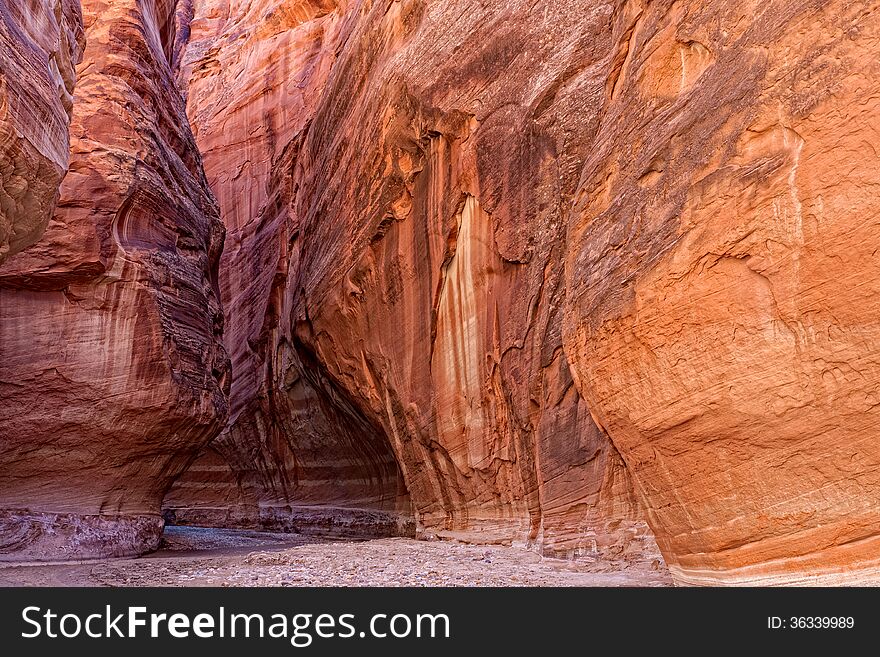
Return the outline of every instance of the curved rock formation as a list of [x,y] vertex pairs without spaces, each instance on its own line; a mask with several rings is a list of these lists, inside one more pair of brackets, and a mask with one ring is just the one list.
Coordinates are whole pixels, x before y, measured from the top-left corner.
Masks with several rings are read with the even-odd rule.
[[[204,467],[185,476],[169,506],[190,513],[233,499],[251,508],[344,499],[332,484],[370,471],[370,457],[346,457],[344,473],[294,461],[322,425],[332,436],[354,416],[383,463],[393,450],[417,520],[425,530],[476,540],[527,540],[554,552],[642,549],[641,503],[679,582],[859,581],[876,575],[876,455],[867,443],[873,410],[874,285],[871,274],[874,162],[868,142],[877,107],[869,81],[878,30],[870,5],[781,3],[581,2],[263,2],[195,1],[188,108],[209,162],[209,175],[238,248],[227,256],[224,284],[236,371],[233,421]],[[323,416],[304,425],[297,419],[320,398]],[[240,100],[225,108],[224,93]],[[335,456],[352,449],[336,442]]]
[[880,114],[875,86],[880,48],[880,16],[874,3],[661,3],[630,3],[614,20],[615,49],[598,134],[585,165],[569,233],[565,345],[582,392],[603,428],[611,434],[648,505],[650,522],[676,581],[693,583],[876,582],[880,565],[880,447],[873,436],[880,414],[877,402],[880,292],[875,265],[880,242],[877,151],[871,145]]
[[70,170],[61,187],[59,204],[41,239],[0,266],[0,497],[0,560],[76,558],[130,554],[154,548],[161,532],[160,502],[171,483],[222,426],[227,414],[228,361],[219,339],[223,327],[215,276],[224,235],[215,202],[208,189],[169,62],[174,46],[174,1],[156,0],[83,1],[87,46],[78,73],[71,128],[73,138]]
[[197,2],[180,18],[188,33],[180,78],[188,96],[188,110],[204,159],[207,176],[218,199],[228,236],[220,270],[226,321],[225,340],[233,366],[229,426],[177,483],[166,500],[167,515],[179,523],[238,525],[362,535],[411,533],[409,503],[393,452],[383,432],[309,354],[295,348],[290,313],[289,273],[296,268],[292,236],[298,230],[290,209],[294,167],[303,136],[320,100],[337,53],[353,22],[334,1],[223,2]]
[[478,542],[526,543],[549,554],[653,561],[658,546],[678,583],[857,583],[877,580],[880,555],[880,450],[872,441],[877,414],[880,285],[873,275],[878,245],[877,80],[880,17],[874,3],[641,0],[86,0],[87,45],[73,104],[70,172],[57,190],[68,163],[66,114],[79,45],[77,3],[66,1],[0,2],[0,559],[121,554],[148,549],[158,538],[160,499],[171,522],[265,527],[351,535],[421,533]]
[[78,0],[37,0],[25,3],[14,0],[0,0],[0,265],[9,257],[36,241],[45,229],[57,200],[59,184],[67,170],[69,158],[69,140],[68,127],[75,76],[75,66],[82,54],[83,40],[82,19]]
[[478,2],[323,2],[196,0],[183,70],[189,113],[230,236],[221,271],[229,350],[233,358],[232,416],[228,429],[176,484],[165,504],[176,521],[277,525],[287,515],[302,530],[301,514],[322,509],[332,522],[340,507],[405,512],[408,503],[424,532],[485,542],[530,542],[553,554],[655,555],[624,465],[608,438],[596,428],[572,381],[561,341],[565,223],[559,216],[577,185],[577,162],[585,157],[596,118],[583,104],[602,92],[596,73],[607,14],[584,1],[563,14],[512,4],[484,7]]

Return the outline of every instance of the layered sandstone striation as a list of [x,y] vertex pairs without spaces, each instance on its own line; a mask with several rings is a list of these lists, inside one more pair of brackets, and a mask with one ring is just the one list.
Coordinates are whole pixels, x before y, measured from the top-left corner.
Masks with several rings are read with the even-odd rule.
[[278,525],[285,516],[301,530],[305,512],[340,518],[351,508],[413,515],[424,532],[476,541],[529,543],[554,554],[641,555],[654,549],[627,471],[609,438],[597,428],[574,385],[561,337],[566,224],[561,215],[572,197],[596,127],[610,11],[589,2],[530,7],[524,3],[430,2],[328,2],[195,0],[181,78],[190,117],[229,234],[221,274],[227,328],[226,343],[233,361],[230,425],[173,488],[165,504],[175,521]]
[[82,19],[78,0],[36,0],[29,2],[14,0],[0,0],[0,263],[37,240],[48,223],[57,200],[59,184],[67,170],[69,159],[69,139],[68,126],[75,80],[75,66],[82,54],[83,40]]
[[[130,554],[156,547],[161,531],[160,503],[171,483],[222,426],[227,415],[228,359],[220,342],[223,323],[216,278],[224,231],[173,78],[176,3],[166,0],[83,1],[86,48],[78,72],[72,111],[70,171],[61,184],[58,205],[41,238],[0,265],[0,510],[0,560],[76,558]],[[56,185],[67,156],[58,154],[43,183]],[[60,154],[65,140],[58,136],[55,146]],[[53,128],[45,111],[45,130]],[[44,194],[46,204],[57,191]],[[45,143],[57,135],[45,132]]]
[[[878,105],[871,86],[879,26],[871,4],[619,2],[241,2],[197,0],[183,83],[225,222],[235,233],[235,251],[225,255],[223,288],[235,374],[232,420],[222,439],[174,489],[171,507],[199,518],[199,509],[294,507],[299,503],[337,505],[393,453],[417,523],[425,531],[477,541],[526,541],[555,553],[643,553],[650,544],[644,513],[678,582],[862,581],[876,575],[877,458],[869,443],[874,406],[875,283],[872,278],[875,159],[870,143]],[[362,426],[348,445],[337,438],[353,419]],[[357,493],[358,506],[375,507],[378,497]],[[330,442],[334,458],[325,460],[317,446]],[[396,484],[378,488],[389,501]]]
[[569,221],[564,344],[584,398],[623,456],[649,509],[649,521],[676,580],[690,583],[876,582],[880,558],[880,446],[877,441],[880,328],[880,283],[875,275],[880,236],[880,181],[875,138],[880,106],[875,84],[880,50],[880,14],[875,3],[708,2],[627,4],[610,25],[616,49],[609,64],[600,125],[583,169],[576,205]]
[[178,16],[188,37],[181,61],[181,85],[187,95],[189,115],[203,156],[207,177],[218,200],[228,236],[219,273],[226,319],[225,342],[233,364],[229,425],[183,476],[166,499],[166,515],[178,523],[255,526],[346,535],[380,535],[412,532],[407,494],[393,453],[381,427],[363,413],[346,389],[328,376],[320,362],[295,347],[290,311],[290,291],[299,247],[292,242],[298,229],[292,210],[294,175],[301,140],[318,105],[337,53],[352,27],[353,18],[331,1],[272,2],[196,2]]
[[872,440],[878,412],[880,284],[872,274],[880,239],[876,138],[880,13],[874,3],[596,0],[85,0],[85,58],[73,75],[82,46],[77,2],[0,0],[0,559],[135,553],[156,544],[163,509],[169,521],[351,535],[413,534],[528,545],[549,554],[653,563],[659,547],[677,583],[858,583],[877,580],[880,563],[880,450]]

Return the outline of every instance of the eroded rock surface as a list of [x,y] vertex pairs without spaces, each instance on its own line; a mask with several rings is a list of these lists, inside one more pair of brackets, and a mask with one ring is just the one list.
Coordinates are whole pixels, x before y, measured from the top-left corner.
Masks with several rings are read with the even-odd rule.
[[228,360],[220,342],[223,322],[215,277],[224,234],[173,78],[174,2],[145,0],[85,1],[83,11],[87,46],[80,66],[72,111],[70,171],[61,185],[59,205],[41,238],[0,265],[0,521],[0,560],[76,558],[130,554],[154,548],[161,533],[160,503],[169,485],[222,426],[227,414]]
[[566,225],[562,218],[592,138],[604,81],[600,69],[611,35],[604,33],[612,9],[589,2],[562,3],[396,2],[369,3],[196,0],[181,77],[208,175],[230,234],[221,274],[227,325],[226,343],[233,359],[232,418],[226,431],[178,482],[165,503],[178,522],[231,521],[275,525],[287,506],[354,507],[413,513],[423,531],[477,541],[528,543],[561,555],[654,551],[626,470],[608,437],[597,429],[573,384],[561,338]]
[[67,170],[69,159],[69,123],[75,77],[75,66],[82,54],[83,42],[82,19],[78,0],[37,0],[26,2],[15,0],[0,0],[0,265],[9,257],[36,241],[46,226],[57,202],[59,184]]
[[880,412],[877,402],[880,286],[876,274],[880,211],[878,154],[872,145],[880,118],[877,85],[880,21],[876,3],[724,2],[628,3],[612,24],[618,53],[609,73],[601,124],[585,165],[569,232],[565,348],[587,402],[622,454],[648,507],[651,525],[676,581],[693,583],[876,582],[880,555],[880,444],[875,438]]
[[[593,0],[128,0],[83,2],[87,45],[72,105],[70,172],[58,188],[67,166],[67,114],[79,44],[76,2],[0,3],[0,358],[0,554],[24,558],[132,553],[156,545],[161,497],[173,522],[269,528],[343,536],[423,533],[487,543],[520,543],[556,555],[654,563],[658,544],[677,583],[857,583],[878,579],[880,484],[876,440],[880,291],[873,267],[878,249],[877,76],[880,24],[876,3]],[[220,217],[229,233],[222,262]]]
[[251,526],[346,535],[381,535],[413,532],[409,503],[397,463],[381,427],[363,413],[348,391],[330,378],[321,363],[293,348],[288,286],[298,247],[291,242],[296,226],[291,214],[293,167],[299,154],[299,143],[319,103],[338,50],[354,19],[332,2],[199,2],[179,16],[188,35],[180,77],[188,97],[188,112],[204,157],[206,173],[220,205],[228,235],[220,272],[226,319],[225,340],[233,368],[229,426],[178,482],[167,499],[168,517],[179,523]]
[[[876,575],[877,456],[871,445],[877,293],[872,273],[876,164],[871,143],[878,104],[872,87],[879,27],[872,3],[575,2],[196,2],[184,84],[206,157],[227,225],[237,233],[223,283],[236,371],[232,423],[202,469],[185,476],[173,499],[177,510],[250,496],[245,506],[342,499],[337,486],[393,453],[421,528],[471,540],[524,541],[570,555],[596,550],[646,550],[642,507],[679,582],[861,581]],[[297,464],[298,441],[320,446],[352,417],[371,429],[357,432],[383,456],[347,458],[352,448],[338,442],[345,475],[311,461]],[[321,406],[321,415],[301,424],[303,409]],[[282,105],[291,112],[278,124],[271,119]],[[240,35],[251,51],[231,46]],[[239,100],[225,108],[224,93]]]

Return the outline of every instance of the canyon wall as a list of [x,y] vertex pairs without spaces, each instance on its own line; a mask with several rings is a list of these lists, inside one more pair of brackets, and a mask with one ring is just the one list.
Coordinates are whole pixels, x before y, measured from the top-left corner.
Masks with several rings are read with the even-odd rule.
[[320,517],[319,527],[349,526],[351,509],[370,510],[383,532],[392,527],[375,512],[413,514],[422,533],[475,541],[531,544],[552,555],[658,556],[622,460],[577,393],[561,343],[566,224],[563,219],[596,128],[610,9],[586,2],[530,7],[521,2],[486,7],[477,2],[359,2],[195,0],[181,78],[190,118],[229,234],[220,273],[233,373],[230,425],[174,487],[166,500],[168,518],[181,522],[268,526],[291,525],[303,531]]
[[[196,0],[182,83],[235,252],[226,254],[222,283],[234,366],[233,419],[220,440],[174,488],[168,505],[180,518],[205,519],[207,509],[239,508],[242,523],[262,523],[260,508],[271,506],[276,521],[285,504],[337,505],[394,453],[416,522],[424,532],[478,541],[524,541],[553,554],[648,555],[652,547],[646,517],[678,583],[861,582],[877,576],[877,452],[870,445],[875,403],[876,285],[873,279],[876,97],[873,86],[879,24],[872,3],[575,2],[253,2]],[[378,497],[356,492],[358,506],[381,508],[400,484],[387,483]],[[353,417],[363,425],[348,445],[336,441]],[[332,442],[334,458],[323,461],[314,445]],[[358,437],[370,450],[353,454]]]
[[[208,188],[170,65],[175,41],[174,3],[167,0],[85,0],[82,4],[86,46],[77,74],[70,127],[70,170],[58,190],[56,185],[66,165],[66,121],[50,122],[55,115],[15,89],[18,104],[31,109],[37,122],[21,127],[11,113],[0,124],[23,135],[21,143],[51,144],[55,155],[39,165],[36,177],[42,185],[27,186],[23,211],[32,220],[41,219],[32,208],[50,212],[53,194],[60,195],[56,209],[35,242],[5,260],[0,272],[0,560],[82,558],[139,553],[157,546],[162,528],[160,504],[170,484],[223,425],[227,414],[228,360],[219,341],[223,323],[216,278],[223,237],[216,204]],[[41,99],[54,101],[58,94],[54,86]],[[25,62],[27,53],[16,50],[15,62]]]
[[880,561],[880,445],[877,441],[880,328],[880,282],[875,275],[880,236],[880,163],[875,145],[880,112],[876,83],[880,50],[880,12],[873,2],[704,2],[633,4],[614,21],[619,66],[611,69],[601,126],[585,163],[569,228],[564,342],[583,396],[622,454],[649,509],[649,520],[674,576],[678,582],[776,583],[781,582],[863,583],[876,580]]
[[69,137],[68,126],[75,80],[75,66],[82,54],[83,42],[82,18],[78,0],[41,0],[25,3],[14,0],[0,0],[0,266],[8,258],[37,240],[48,223],[57,200],[59,184],[67,170],[69,159]]
[[863,583],[877,580],[880,557],[880,448],[872,446],[877,413],[880,283],[876,281],[879,95],[880,14],[875,2],[564,0],[83,0],[0,2],[0,559],[73,558],[139,553],[157,545],[163,514],[168,521],[362,536],[416,533],[476,542],[525,544],[552,555],[650,563],[662,555],[678,583]]
[[225,342],[233,363],[229,426],[176,484],[166,500],[166,516],[176,522],[363,535],[412,533],[408,497],[393,453],[382,431],[324,371],[320,363],[294,349],[288,282],[299,247],[291,243],[297,229],[291,213],[293,173],[301,138],[319,102],[336,54],[352,24],[331,2],[197,2],[178,16],[188,37],[181,63],[181,85],[188,97],[188,112],[204,159],[206,174],[217,197],[228,233],[220,271],[226,322]]

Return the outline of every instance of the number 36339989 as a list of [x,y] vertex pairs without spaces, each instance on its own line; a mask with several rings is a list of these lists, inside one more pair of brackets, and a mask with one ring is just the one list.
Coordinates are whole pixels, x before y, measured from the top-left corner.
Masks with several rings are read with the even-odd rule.
[[789,617],[769,616],[767,619],[767,625],[768,629],[852,629],[856,623],[853,616],[795,616]]

